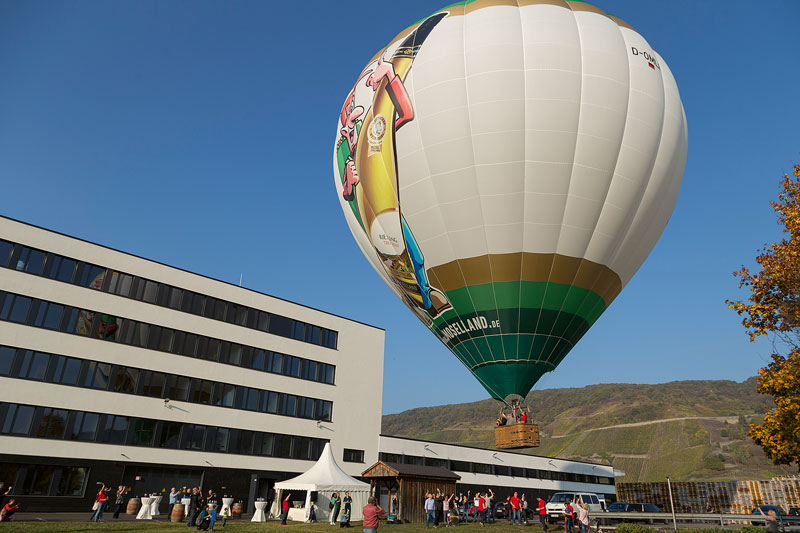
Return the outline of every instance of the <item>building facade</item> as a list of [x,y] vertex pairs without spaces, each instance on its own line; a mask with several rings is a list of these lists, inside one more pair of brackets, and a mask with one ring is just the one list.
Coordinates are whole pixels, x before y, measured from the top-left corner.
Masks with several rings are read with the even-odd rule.
[[[377,457],[381,410],[384,330],[6,218],[0,218],[0,481],[14,485],[14,493],[27,511],[89,509],[99,483],[130,486],[134,496],[197,484],[234,497],[251,510],[254,498],[268,496],[273,483],[309,469],[327,441],[344,470],[355,476],[364,470],[365,458]],[[363,397],[376,399],[377,403],[353,401]]]
[[[530,505],[534,505],[536,496],[547,500],[556,492],[585,492],[604,495],[607,502],[616,501],[615,472],[612,466],[557,459],[507,451],[500,451],[381,435],[379,459],[388,463],[396,463],[438,467],[443,467],[461,476],[456,483],[457,493],[485,491],[491,487],[498,501],[510,496],[516,491],[525,496]],[[380,500],[388,502],[388,492],[384,489]]]
[[273,484],[309,470],[329,441],[336,461],[350,476],[357,476],[377,461],[446,467],[460,476],[458,491],[493,489],[501,500],[517,489],[531,499],[565,490],[596,492],[614,500],[614,470],[609,466],[428,442],[381,435],[384,331],[378,328],[0,216],[0,481],[14,486],[13,493],[27,512],[89,509],[100,484],[130,487],[130,497],[198,485],[243,502],[246,513],[252,510],[255,498],[271,498]]

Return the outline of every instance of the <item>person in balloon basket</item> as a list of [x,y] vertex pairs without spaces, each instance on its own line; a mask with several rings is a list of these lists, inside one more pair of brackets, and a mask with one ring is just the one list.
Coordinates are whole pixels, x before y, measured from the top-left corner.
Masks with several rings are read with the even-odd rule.
[[546,504],[541,497],[537,497],[537,512],[539,519],[541,525],[544,533],[548,532],[547,519],[547,515]]
[[379,517],[386,513],[377,503],[375,496],[369,496],[368,503],[363,509],[363,533],[377,533],[379,521]]

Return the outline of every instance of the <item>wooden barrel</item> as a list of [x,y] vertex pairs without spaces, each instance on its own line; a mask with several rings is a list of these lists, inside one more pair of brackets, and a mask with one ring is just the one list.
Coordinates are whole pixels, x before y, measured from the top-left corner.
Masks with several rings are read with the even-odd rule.
[[129,499],[126,509],[126,514],[133,515],[137,514],[141,504],[140,499],[141,498],[135,497]]
[[242,515],[243,511],[243,506],[241,502],[235,502],[232,506],[231,510],[232,518],[236,519],[240,519]]
[[173,507],[170,518],[170,522],[184,522],[185,518],[184,514],[185,508],[184,504],[180,503],[176,503]]
[[497,449],[507,449],[533,447],[538,447],[540,444],[538,425],[526,423],[518,423],[495,427],[495,444]]

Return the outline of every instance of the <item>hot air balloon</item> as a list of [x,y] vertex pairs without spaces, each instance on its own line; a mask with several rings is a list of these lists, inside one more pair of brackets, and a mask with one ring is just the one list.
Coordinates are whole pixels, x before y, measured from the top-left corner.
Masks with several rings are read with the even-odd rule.
[[665,61],[632,26],[586,2],[555,0],[477,0],[452,4],[402,31],[371,59],[347,96],[339,117],[333,159],[336,189],[347,223],[361,250],[384,281],[477,378],[493,398],[510,404],[523,398],[545,372],[552,372],[626,285],[649,254],[664,229],[676,203],[686,159],[688,128],[676,83]]

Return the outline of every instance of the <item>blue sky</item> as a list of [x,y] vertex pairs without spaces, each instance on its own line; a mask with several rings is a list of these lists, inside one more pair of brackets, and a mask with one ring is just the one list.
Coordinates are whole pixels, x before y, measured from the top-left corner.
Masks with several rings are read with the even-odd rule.
[[[381,282],[351,239],[332,183],[331,154],[340,106],[363,66],[397,32],[445,4],[441,2],[210,2],[204,1],[26,2],[5,0],[0,7],[0,211],[5,215],[236,284],[242,274],[244,286],[386,328],[383,411],[390,413],[413,407],[470,401],[489,397],[475,379]],[[668,63],[677,80],[689,123],[689,154],[681,193],[671,220],[656,248],[634,279],[553,374],[546,375],[536,388],[555,388],[614,382],[655,383],[686,379],[746,379],[763,365],[772,349],[769,341],[751,344],[724,299],[741,295],[731,274],[742,264],[751,265],[758,247],[780,235],[769,201],[776,198],[779,177],[800,160],[800,71],[798,66],[800,2],[601,1],[596,4],[635,26]]]

